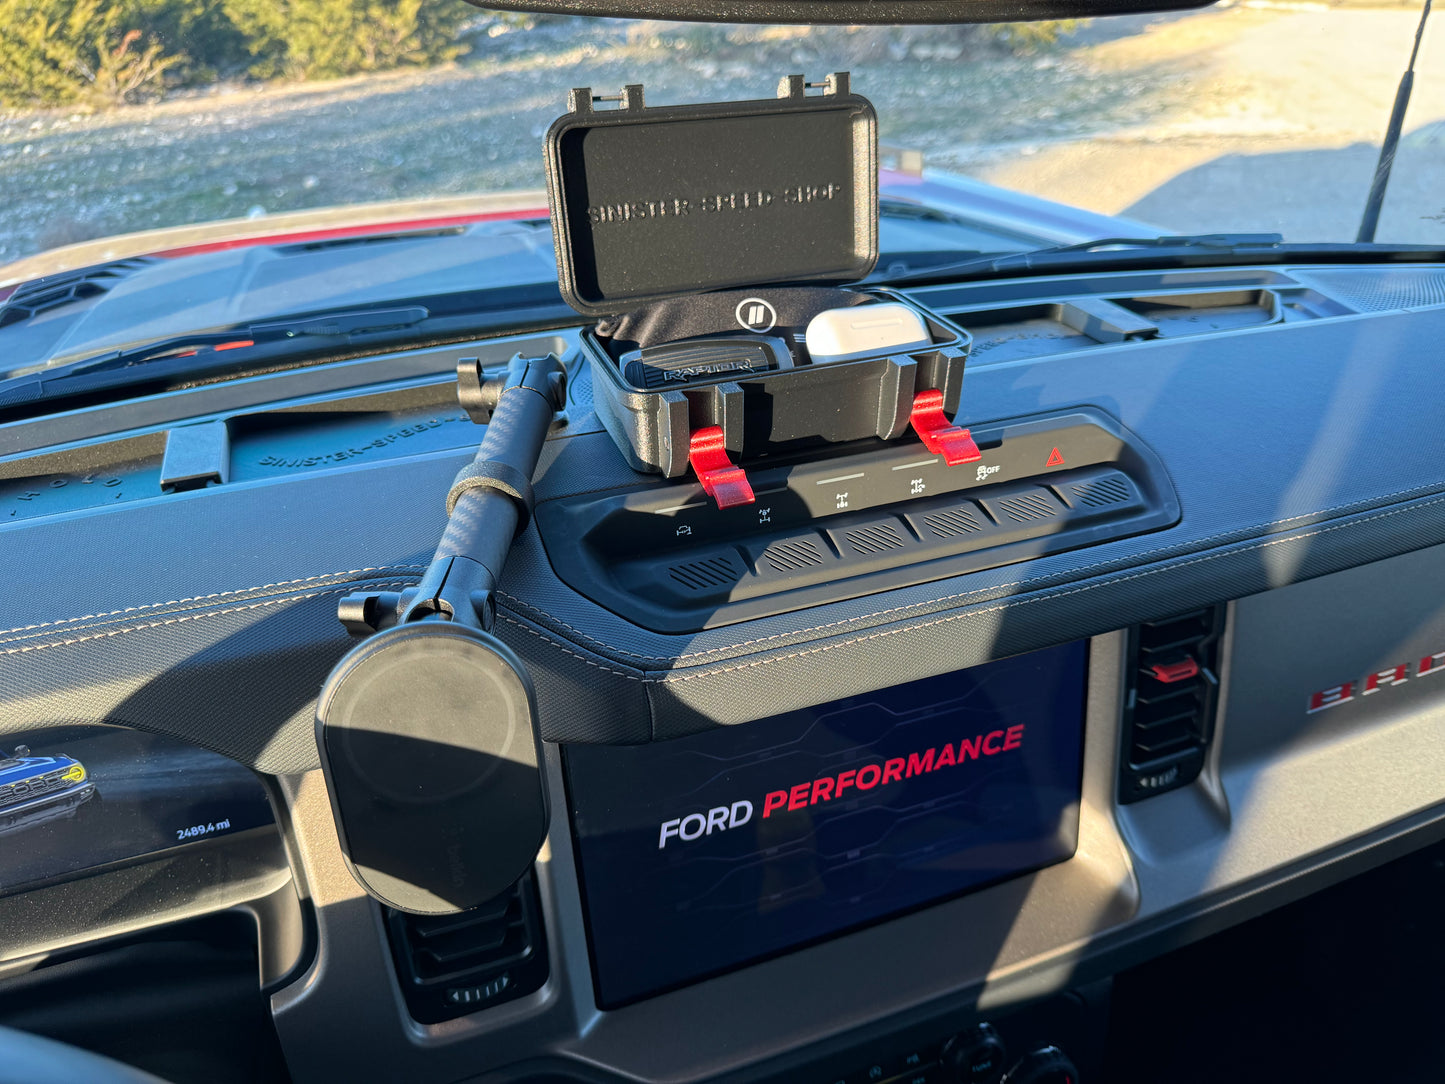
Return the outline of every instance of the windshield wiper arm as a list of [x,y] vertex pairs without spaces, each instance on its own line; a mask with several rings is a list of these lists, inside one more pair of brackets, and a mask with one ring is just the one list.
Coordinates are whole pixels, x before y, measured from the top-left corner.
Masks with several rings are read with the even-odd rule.
[[320,363],[423,342],[451,342],[499,332],[564,326],[576,315],[562,302],[555,283],[537,283],[413,299],[375,308],[303,314],[176,336],[0,377],[0,410],[135,385],[209,377],[256,368]]
[[250,334],[255,341],[303,337],[327,337],[346,336],[402,329],[420,324],[430,316],[429,309],[419,305],[405,307],[330,314],[313,317],[299,317],[250,325]]
[[1051,258],[1073,254],[1087,255],[1092,254],[1109,255],[1109,250],[1139,249],[1195,251],[1203,250],[1242,254],[1278,248],[1283,242],[1282,235],[1275,233],[1213,233],[1211,234],[1104,238],[995,256],[985,256],[927,268],[886,279],[894,285],[970,274],[1032,269],[1055,261]]
[[316,315],[259,323],[217,332],[193,333],[40,369],[0,381],[0,408],[119,386],[140,380],[206,373],[217,368],[234,366],[242,357],[229,352],[304,338],[342,338],[349,342],[367,334],[402,330],[423,323],[430,314],[428,308],[415,306]]
[[1192,235],[1168,235],[1145,237],[1128,237],[1106,238],[1036,250],[1038,252],[1086,252],[1109,248],[1215,248],[1237,250],[1243,248],[1274,247],[1284,242],[1280,233],[1212,233]]

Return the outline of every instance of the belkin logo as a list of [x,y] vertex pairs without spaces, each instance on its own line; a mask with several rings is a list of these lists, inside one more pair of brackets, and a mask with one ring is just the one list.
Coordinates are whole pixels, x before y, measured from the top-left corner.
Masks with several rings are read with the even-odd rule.
[[1421,678],[1445,672],[1445,650],[1437,653],[1420,658],[1417,663],[1404,662],[1370,674],[1359,680],[1347,682],[1313,693],[1309,698],[1307,712],[1311,714],[1350,702],[1358,698],[1374,694],[1388,688],[1393,688],[1405,683],[1412,678]]

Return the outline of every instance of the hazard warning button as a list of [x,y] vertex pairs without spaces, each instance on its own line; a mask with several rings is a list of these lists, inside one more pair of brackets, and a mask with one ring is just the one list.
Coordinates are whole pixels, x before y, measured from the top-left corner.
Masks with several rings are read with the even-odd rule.
[[1065,461],[1058,447],[1054,446],[1044,466],[1049,467],[1056,467],[1065,465]]

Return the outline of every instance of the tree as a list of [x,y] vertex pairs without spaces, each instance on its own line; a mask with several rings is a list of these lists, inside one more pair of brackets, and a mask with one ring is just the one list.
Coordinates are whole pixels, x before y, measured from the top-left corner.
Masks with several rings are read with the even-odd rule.
[[387,69],[409,64],[431,64],[453,59],[464,50],[456,39],[461,25],[478,14],[475,9],[459,0],[222,0],[225,13],[246,39],[254,60],[250,71],[258,77],[325,78]]
[[126,13],[122,7],[102,4],[102,0],[0,0],[0,104],[16,106],[83,104],[109,105],[138,100],[159,91],[164,73],[184,59],[178,55],[166,55],[163,45],[125,23]]

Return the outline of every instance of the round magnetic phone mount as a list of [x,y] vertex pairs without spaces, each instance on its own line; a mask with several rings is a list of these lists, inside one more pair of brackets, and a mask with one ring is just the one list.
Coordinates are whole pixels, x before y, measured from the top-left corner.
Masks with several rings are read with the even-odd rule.
[[336,667],[320,693],[317,711],[318,746],[342,848],[353,875],[372,896],[396,909],[421,914],[448,913],[471,908],[508,890],[531,866],[546,834],[548,817],[533,689],[522,663],[504,644],[482,629],[447,621],[421,621],[391,627],[358,644]]

